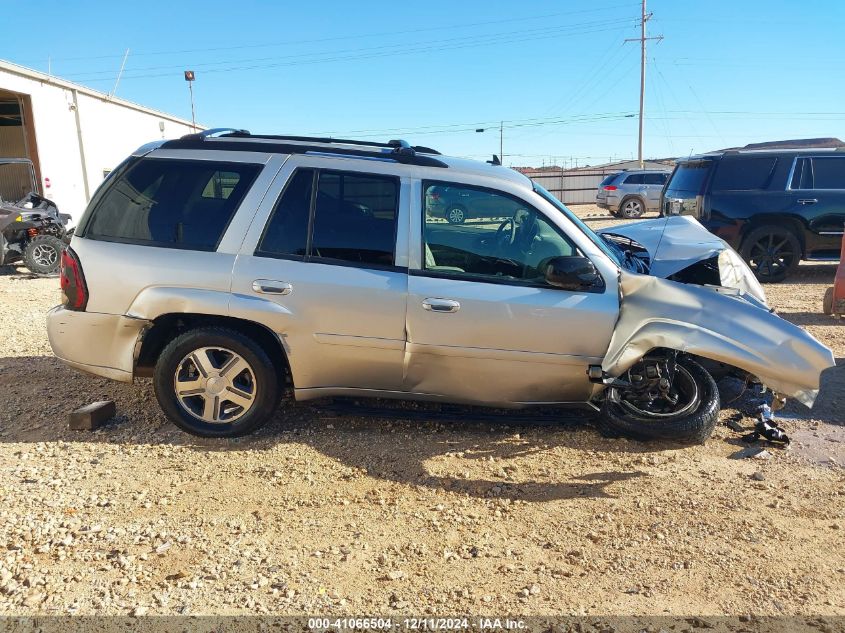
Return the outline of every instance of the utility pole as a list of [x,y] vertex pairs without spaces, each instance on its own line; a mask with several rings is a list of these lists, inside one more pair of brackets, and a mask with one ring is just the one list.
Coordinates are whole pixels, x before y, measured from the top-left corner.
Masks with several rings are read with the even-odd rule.
[[195,74],[193,70],[184,70],[184,79],[188,82],[190,94],[191,104],[192,126],[192,130],[196,133],[196,128],[195,113],[193,91],[192,86],[195,79]]
[[503,121],[500,120],[500,156],[499,156],[501,165],[502,164],[504,164],[503,143]]
[[651,37],[647,37],[646,32],[646,23],[653,15],[646,12],[646,0],[641,0],[641,36],[638,38],[630,38],[623,41],[628,42],[632,42],[639,41],[641,45],[641,61],[639,115],[638,158],[640,168],[644,168],[643,155],[644,106],[645,79],[646,65],[646,42],[649,40],[655,40],[659,41],[663,39],[662,35]]

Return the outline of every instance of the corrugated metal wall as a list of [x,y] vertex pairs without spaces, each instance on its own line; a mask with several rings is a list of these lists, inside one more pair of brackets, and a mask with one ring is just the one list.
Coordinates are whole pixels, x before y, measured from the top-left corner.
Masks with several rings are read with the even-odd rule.
[[566,204],[576,204],[595,203],[596,194],[599,183],[608,175],[620,171],[620,168],[610,167],[593,170],[559,170],[543,172],[534,172],[526,174],[532,181],[536,182]]

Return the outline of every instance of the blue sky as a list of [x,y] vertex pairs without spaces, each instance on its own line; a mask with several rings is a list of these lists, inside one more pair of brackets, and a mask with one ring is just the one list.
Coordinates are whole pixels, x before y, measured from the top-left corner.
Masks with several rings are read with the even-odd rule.
[[[190,119],[190,101],[182,69],[194,68],[197,121],[205,125],[244,127],[254,132],[348,136],[383,140],[398,137],[459,156],[486,157],[499,150],[498,121],[504,121],[504,152],[509,165],[592,164],[636,156],[640,45],[622,40],[639,36],[639,2],[635,0],[563,0],[556,2],[512,2],[464,0],[278,2],[197,0],[126,2],[50,2],[30,0],[5,11],[0,58],[44,71],[50,63],[52,73],[107,92],[112,89],[125,49],[131,50],[116,95]],[[766,140],[822,136],[845,138],[845,83],[843,77],[845,2],[812,0],[649,0],[649,35],[663,34],[663,42],[648,44],[645,157],[673,156]]]

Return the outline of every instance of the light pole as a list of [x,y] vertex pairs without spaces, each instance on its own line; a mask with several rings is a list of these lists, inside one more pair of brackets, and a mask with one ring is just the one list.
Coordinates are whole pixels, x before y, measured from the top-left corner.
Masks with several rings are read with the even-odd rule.
[[195,79],[195,75],[194,71],[190,70],[184,70],[184,79],[188,82],[189,86],[190,95],[191,103],[192,125],[193,132],[196,132],[195,112],[194,101],[192,86]]
[[[500,121],[499,131],[500,133],[500,151],[499,158],[500,164],[504,164],[503,143],[503,121]],[[477,128],[475,133],[481,133],[485,132],[488,128]]]

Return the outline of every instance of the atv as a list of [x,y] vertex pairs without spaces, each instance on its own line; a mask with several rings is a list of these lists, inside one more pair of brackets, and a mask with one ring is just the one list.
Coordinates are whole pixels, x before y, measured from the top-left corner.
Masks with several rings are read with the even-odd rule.
[[71,216],[60,213],[55,203],[40,195],[37,190],[33,165],[28,159],[15,159],[0,158],[0,266],[13,264],[20,261],[34,274],[44,275],[54,273],[59,269],[62,250],[69,244],[72,231],[65,229]]

